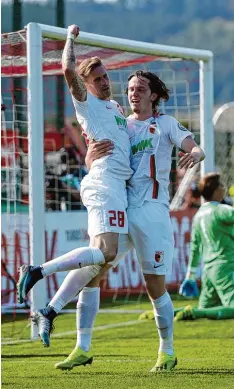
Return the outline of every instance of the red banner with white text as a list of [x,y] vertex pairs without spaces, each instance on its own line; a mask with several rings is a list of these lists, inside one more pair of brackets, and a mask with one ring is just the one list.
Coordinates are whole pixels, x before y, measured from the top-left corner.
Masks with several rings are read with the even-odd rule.
[[[18,275],[18,269],[20,265],[30,263],[29,248],[29,241],[28,214],[2,214],[2,273],[1,277],[2,287],[2,304],[9,305],[16,303],[16,296],[15,285]],[[82,211],[77,212],[54,212],[46,213],[45,248],[46,262],[77,247],[88,246],[87,221],[87,213]],[[109,271],[102,281],[101,288],[102,296],[145,293],[144,281],[143,276],[138,263],[135,250],[131,250],[117,267]],[[191,225],[195,211],[181,211],[171,212],[171,217],[175,241],[173,268],[171,275],[166,279],[169,290],[177,290],[178,286],[185,276],[189,253],[189,248]],[[53,296],[61,284],[66,274],[67,273],[61,272],[48,277],[46,285],[48,300]]]

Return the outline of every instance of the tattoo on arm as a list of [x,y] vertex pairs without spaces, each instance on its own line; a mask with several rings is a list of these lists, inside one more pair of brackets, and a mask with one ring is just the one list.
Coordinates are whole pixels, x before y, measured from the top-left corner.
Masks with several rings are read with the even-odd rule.
[[68,86],[71,93],[75,98],[76,100],[81,101],[85,101],[87,97],[87,91],[83,81],[76,72],[75,69],[75,61],[74,46],[74,42],[73,40],[68,38],[65,45],[62,57],[62,65],[64,76],[66,80]]

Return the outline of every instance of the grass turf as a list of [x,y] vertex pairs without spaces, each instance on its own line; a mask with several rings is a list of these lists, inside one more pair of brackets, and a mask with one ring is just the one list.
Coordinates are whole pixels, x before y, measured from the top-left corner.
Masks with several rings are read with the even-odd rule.
[[[24,343],[2,345],[2,387],[11,389],[44,389],[48,388],[53,389],[73,388],[86,389],[149,389],[153,388],[162,389],[214,389],[234,389],[234,320],[214,321],[203,319],[191,322],[175,322],[175,348],[178,358],[178,365],[173,373],[163,373],[153,374],[148,372],[155,363],[158,345],[158,337],[154,321],[140,322],[122,327],[116,325],[136,320],[139,315],[134,313],[115,314],[109,313],[103,314],[99,313],[95,323],[96,330],[93,335],[93,343],[94,361],[91,366],[77,367],[68,372],[59,371],[54,368],[54,364],[64,359],[71,351],[75,344],[76,334],[64,335],[52,339],[50,348],[44,348],[40,341]],[[13,324],[4,317],[2,325],[2,337],[25,338],[29,336],[29,330],[26,319],[22,316]],[[75,330],[75,314],[66,314],[59,317],[56,321],[56,334]],[[151,305],[147,301],[140,304],[133,303],[122,306],[115,304],[116,308],[137,309],[151,309]],[[175,301],[175,307],[188,304],[187,302]],[[101,329],[100,326],[116,324],[114,328]]]

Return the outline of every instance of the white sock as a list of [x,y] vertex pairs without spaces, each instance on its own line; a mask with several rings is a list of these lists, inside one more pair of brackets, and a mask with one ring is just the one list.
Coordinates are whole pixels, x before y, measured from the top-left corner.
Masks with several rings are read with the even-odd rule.
[[171,355],[173,354],[173,326],[174,310],[173,306],[172,301],[167,291],[162,296],[155,300],[151,300],[153,306],[155,318],[156,325],[158,330],[158,332],[160,339],[160,343],[159,350]]
[[49,306],[53,308],[56,313],[59,313],[65,305],[67,305],[71,300],[77,296],[81,289],[86,285],[97,275],[98,275],[102,267],[98,265],[93,265],[89,266],[83,268],[70,271],[66,277],[58,290],[55,295],[50,302]]
[[56,272],[65,271],[83,268],[83,267],[91,265],[100,265],[105,263],[105,259],[103,253],[99,248],[87,247],[81,247],[83,248],[78,248],[67,253],[43,264],[42,269],[43,276],[47,276]]
[[80,347],[83,351],[89,351],[91,345],[93,325],[99,309],[100,299],[100,287],[89,288],[91,287],[86,287],[80,292],[79,299],[77,305],[76,317],[77,329],[77,339],[76,348]]

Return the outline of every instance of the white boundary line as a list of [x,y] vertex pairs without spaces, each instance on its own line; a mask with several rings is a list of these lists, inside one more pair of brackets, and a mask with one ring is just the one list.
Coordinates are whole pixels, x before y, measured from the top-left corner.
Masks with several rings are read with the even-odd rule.
[[[128,314],[132,313],[139,314],[144,312],[146,310],[140,309],[116,309],[114,308],[110,309],[102,308],[104,309],[99,309],[99,313],[107,313]],[[5,314],[11,313],[22,314],[29,314],[30,310],[29,308],[27,309],[19,309],[12,307],[2,307],[2,313]],[[64,314],[76,313],[76,308],[72,309],[64,309],[60,312],[60,316],[62,314]]]
[[[144,322],[147,320],[133,320],[131,321],[123,322],[110,324],[96,327],[93,328],[93,331],[101,331],[112,328],[124,327],[127,326],[139,324]],[[39,338],[34,338],[36,339],[21,339],[8,341],[4,341],[0,344],[4,345],[17,344],[26,343],[30,343],[36,341],[38,341]],[[52,333],[51,338],[57,338],[69,335],[77,334],[75,333],[78,331],[74,330],[73,331],[61,332],[62,333],[53,334]]]

